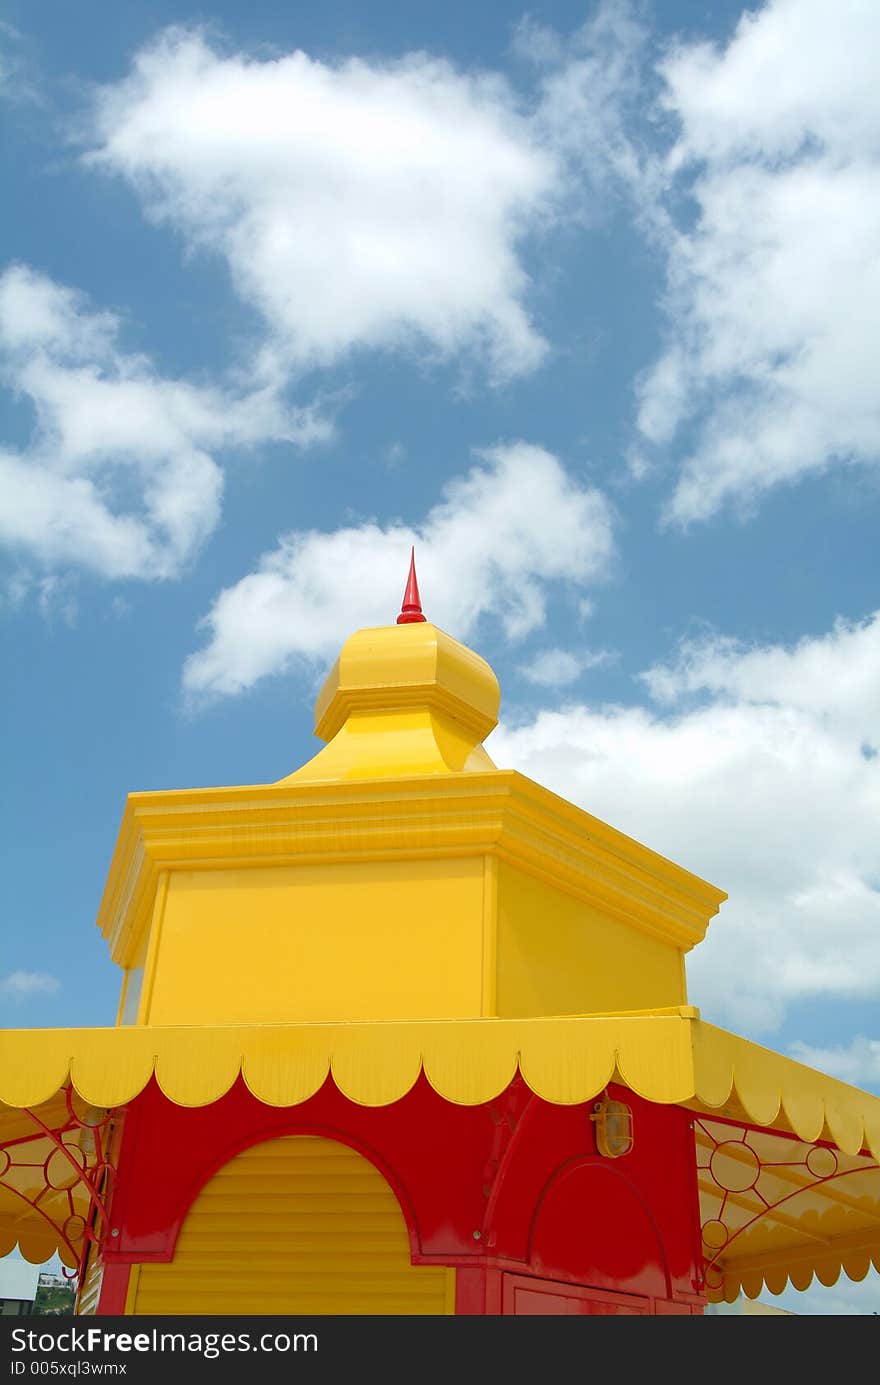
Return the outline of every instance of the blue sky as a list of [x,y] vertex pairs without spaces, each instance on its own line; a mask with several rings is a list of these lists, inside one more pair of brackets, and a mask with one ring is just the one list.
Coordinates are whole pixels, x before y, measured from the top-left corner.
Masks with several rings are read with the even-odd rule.
[[[313,754],[313,694],[351,630],[395,619],[414,542],[426,615],[489,658],[502,683],[502,723],[487,745],[497,764],[519,769],[728,891],[730,897],[688,966],[691,999],[709,1019],[880,1094],[880,853],[880,620],[878,586],[880,99],[874,73],[880,13],[872,3],[777,0],[747,12],[738,3],[573,4],[343,4],[7,3],[2,39],[4,216],[0,230],[0,607],[4,640],[4,912],[0,1024],[22,1026],[112,1024],[120,982],[93,923],[126,794],[131,790],[276,781]],[[799,1311],[865,1312],[880,1307],[877,1278],[795,1296]]]

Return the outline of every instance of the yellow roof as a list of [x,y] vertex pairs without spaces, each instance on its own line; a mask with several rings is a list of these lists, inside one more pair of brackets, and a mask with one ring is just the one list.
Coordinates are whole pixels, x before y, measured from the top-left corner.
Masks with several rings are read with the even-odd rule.
[[[741,1286],[753,1297],[765,1283],[775,1293],[789,1280],[802,1288],[815,1274],[832,1283],[842,1267],[853,1279],[864,1276],[872,1259],[880,1269],[880,1099],[703,1022],[692,1006],[669,1010],[593,1016],[363,1023],[3,1031],[0,1037],[0,1145],[22,1133],[23,1107],[50,1110],[69,1080],[83,1105],[105,1109],[124,1105],[143,1089],[153,1075],[170,1101],[196,1107],[216,1101],[241,1075],[256,1098],[272,1106],[296,1106],[318,1090],[329,1073],[349,1099],[368,1106],[388,1105],[408,1092],[422,1070],[442,1098],[466,1105],[488,1101],[502,1092],[519,1068],[528,1087],[545,1100],[568,1105],[588,1101],[614,1079],[650,1101],[685,1106],[694,1112],[702,1212],[713,1296],[733,1299]],[[18,1239],[26,1256],[28,1235],[41,1254],[49,1234],[45,1217],[37,1228],[23,1200],[8,1194],[12,1170],[0,1179],[0,1254]]]

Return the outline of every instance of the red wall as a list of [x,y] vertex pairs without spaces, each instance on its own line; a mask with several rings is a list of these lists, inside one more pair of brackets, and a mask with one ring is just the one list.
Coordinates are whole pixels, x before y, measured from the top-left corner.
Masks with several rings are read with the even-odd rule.
[[[422,1077],[403,1099],[386,1107],[370,1108],[351,1104],[329,1080],[315,1096],[296,1107],[280,1109],[259,1104],[241,1081],[217,1104],[192,1110],[169,1103],[154,1082],[131,1104],[125,1116],[110,1223],[118,1234],[107,1238],[101,1312],[120,1312],[130,1263],[172,1259],[178,1230],[196,1194],[218,1168],[247,1146],[285,1134],[318,1134],[350,1144],[376,1165],[395,1190],[408,1225],[414,1262],[456,1264],[458,1313],[699,1311],[699,1229],[693,1133],[688,1112],[647,1102],[623,1089],[610,1090],[633,1109],[634,1146],[629,1154],[612,1161],[597,1154],[590,1103],[574,1107],[554,1106],[533,1096],[519,1077],[497,1101],[469,1108],[444,1102]],[[591,1298],[571,1291],[570,1285],[589,1285],[599,1292]]]

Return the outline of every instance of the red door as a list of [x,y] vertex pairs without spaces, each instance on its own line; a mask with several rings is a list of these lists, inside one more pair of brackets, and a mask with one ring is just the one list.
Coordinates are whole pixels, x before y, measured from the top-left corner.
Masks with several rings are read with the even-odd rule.
[[651,1299],[644,1297],[617,1293],[549,1280],[543,1280],[528,1276],[504,1274],[502,1290],[502,1314],[508,1315],[646,1315],[651,1313]]

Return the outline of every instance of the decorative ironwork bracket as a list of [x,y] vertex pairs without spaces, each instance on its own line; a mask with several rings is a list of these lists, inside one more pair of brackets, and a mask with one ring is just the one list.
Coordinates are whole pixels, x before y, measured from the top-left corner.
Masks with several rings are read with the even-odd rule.
[[[878,1166],[876,1162],[866,1162],[851,1168],[842,1167],[839,1153],[828,1144],[810,1144],[789,1136],[805,1153],[798,1158],[768,1159],[749,1142],[750,1129],[736,1125],[728,1125],[729,1135],[716,1120],[696,1118],[694,1122],[698,1177],[714,1185],[720,1200],[714,1215],[703,1221],[701,1228],[703,1258],[701,1287],[711,1293],[722,1292],[724,1277],[722,1259],[733,1243],[764,1217],[785,1220],[785,1205],[807,1192]],[[788,1185],[785,1191],[769,1197],[760,1185],[763,1173],[780,1175]],[[700,1155],[709,1157],[706,1163],[700,1163]],[[736,1220],[729,1213],[737,1211]],[[785,1180],[785,1170],[791,1171]]]
[[[87,1108],[81,1115],[74,1107],[72,1085],[64,1087],[65,1117],[49,1125],[33,1108],[20,1108],[35,1130],[0,1144],[0,1187],[20,1199],[51,1227],[77,1268],[63,1267],[64,1276],[71,1279],[81,1275],[90,1245],[102,1246],[108,1230],[108,1201],[116,1171],[111,1158],[113,1133],[123,1109]],[[52,1146],[42,1159],[31,1158],[34,1143],[46,1141]]]

